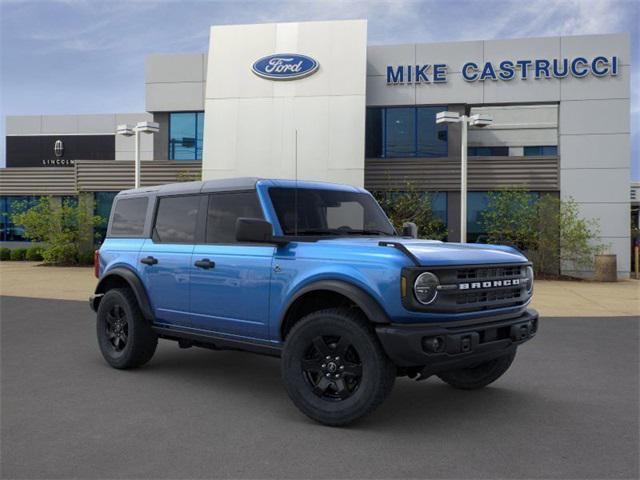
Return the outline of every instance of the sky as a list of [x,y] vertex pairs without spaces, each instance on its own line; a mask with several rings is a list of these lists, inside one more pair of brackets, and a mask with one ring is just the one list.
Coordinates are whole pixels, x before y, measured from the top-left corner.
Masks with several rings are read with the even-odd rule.
[[[368,44],[421,43],[448,41],[627,32],[631,36],[632,92],[631,121],[632,143],[632,178],[640,181],[640,0],[446,0],[342,1],[334,0],[252,1],[72,0],[46,0],[38,1],[0,0],[0,129],[4,137],[4,117],[10,115],[139,112],[144,111],[144,57],[151,53],[203,52],[207,50],[210,25],[337,19],[368,19]],[[0,143],[0,166],[5,164],[5,144]]]

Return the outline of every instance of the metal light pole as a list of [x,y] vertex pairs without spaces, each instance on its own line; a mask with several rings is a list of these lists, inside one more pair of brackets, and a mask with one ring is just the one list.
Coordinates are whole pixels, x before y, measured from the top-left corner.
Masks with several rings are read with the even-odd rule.
[[118,134],[126,137],[135,136],[134,143],[135,141],[134,156],[134,188],[140,188],[140,141],[139,137],[140,133],[152,134],[159,132],[159,124],[155,122],[146,122],[139,122],[133,127],[126,124],[118,125],[116,132]]
[[461,205],[460,212],[460,243],[466,243],[467,239],[467,186],[468,142],[468,125],[483,127],[490,125],[492,123],[492,119],[489,115],[477,114],[469,116],[460,114],[456,112],[443,111],[436,114],[436,124],[447,123],[461,123],[461,178],[460,201]]

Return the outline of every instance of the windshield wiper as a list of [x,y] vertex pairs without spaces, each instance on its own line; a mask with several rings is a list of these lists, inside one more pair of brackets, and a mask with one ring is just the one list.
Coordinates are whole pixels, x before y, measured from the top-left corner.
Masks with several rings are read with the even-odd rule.
[[[306,229],[304,230],[300,230],[296,233],[299,235],[336,235],[340,236],[353,235],[365,235],[388,236],[394,236],[393,234],[381,230],[371,229]],[[292,233],[288,233],[291,234],[296,234]]]
[[373,235],[390,236],[394,236],[394,235],[384,231],[380,230],[370,229],[371,230],[365,229],[361,230],[345,230],[341,231],[343,232],[350,235]]
[[287,235],[294,235],[292,236],[299,235],[336,235],[340,232],[332,229],[306,229],[304,230],[299,230],[296,232],[287,232]]

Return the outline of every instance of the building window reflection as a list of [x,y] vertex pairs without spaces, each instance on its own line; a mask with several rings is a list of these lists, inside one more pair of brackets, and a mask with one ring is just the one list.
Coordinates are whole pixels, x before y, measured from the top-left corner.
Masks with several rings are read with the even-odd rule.
[[366,120],[366,136],[365,141],[367,158],[399,158],[408,157],[431,158],[448,157],[447,124],[436,124],[435,119],[437,113],[446,110],[446,106],[430,106],[428,107],[371,107],[367,109]]
[[523,148],[524,156],[558,156],[558,146],[526,146]]
[[169,154],[168,156],[170,160],[202,160],[204,117],[204,112],[174,112],[169,114]]
[[39,200],[38,196],[2,196],[0,199],[0,241],[24,242],[29,241],[24,235],[24,229],[21,225],[17,225],[12,222],[11,218],[13,214],[36,205]]

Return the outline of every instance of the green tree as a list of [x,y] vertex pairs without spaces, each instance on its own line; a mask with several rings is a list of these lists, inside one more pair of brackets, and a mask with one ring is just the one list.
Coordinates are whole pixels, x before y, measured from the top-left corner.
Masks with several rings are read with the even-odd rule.
[[523,189],[515,189],[488,192],[489,199],[487,208],[481,215],[481,223],[487,233],[488,243],[505,243],[512,244],[523,250],[527,250],[531,245],[531,241],[535,237],[537,228],[536,216],[535,199],[530,193]]
[[578,206],[572,198],[564,201],[559,201],[559,212],[560,248],[559,250],[561,263],[571,269],[576,269],[589,268],[593,266],[595,255],[603,252],[608,247],[599,241],[600,230],[598,221],[594,219],[585,219],[581,217]]
[[191,172],[187,170],[182,170],[176,173],[176,182],[187,182],[198,181],[202,180],[202,174],[197,172]]
[[597,220],[581,218],[577,203],[571,199],[562,200],[554,195],[546,194],[536,197],[523,189],[513,189],[490,192],[488,207],[481,217],[481,222],[486,230],[489,243],[509,243],[525,251],[533,263],[537,274],[558,274],[561,265],[570,270],[589,268],[593,265],[595,255],[603,250],[604,246],[599,241],[599,228]]
[[405,188],[399,190],[379,192],[375,192],[374,195],[391,221],[397,231],[401,232],[403,223],[408,222],[412,222],[416,224],[418,228],[418,237],[423,238],[443,240],[447,235],[447,230],[441,219],[435,215],[433,211],[431,197],[428,193],[417,190],[413,184],[407,183]]
[[101,217],[93,214],[93,200],[82,195],[77,199],[66,199],[60,204],[51,197],[42,197],[35,206],[28,208],[26,204],[19,204],[14,207],[11,217],[14,224],[22,225],[25,231],[24,236],[34,241],[46,242],[41,252],[45,263],[54,264],[79,264],[83,254],[92,249],[94,237],[93,229],[105,221]]

